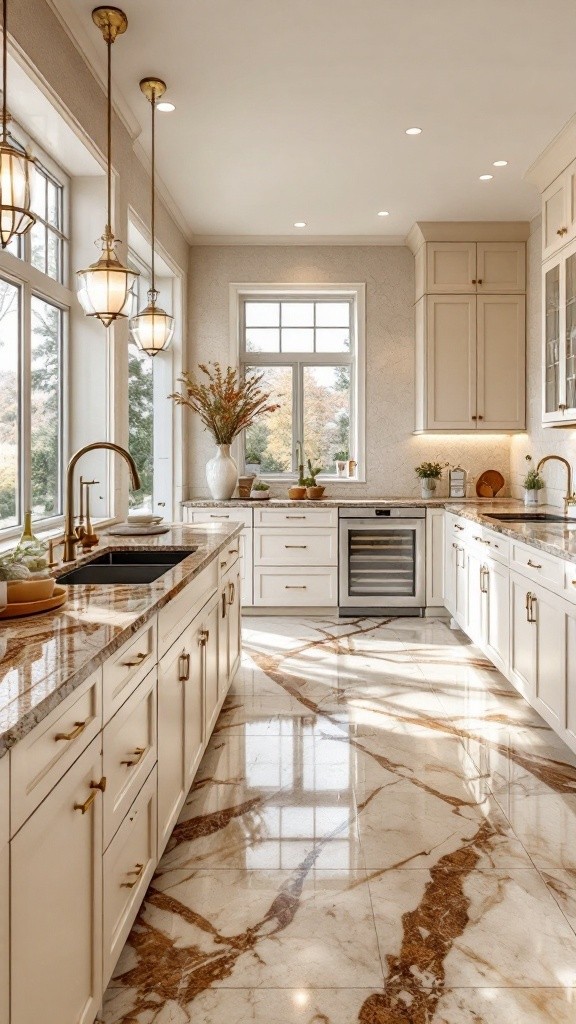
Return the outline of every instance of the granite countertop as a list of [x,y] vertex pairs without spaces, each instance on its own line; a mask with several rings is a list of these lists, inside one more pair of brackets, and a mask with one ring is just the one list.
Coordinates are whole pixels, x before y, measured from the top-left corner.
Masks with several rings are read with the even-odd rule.
[[206,567],[213,558],[242,528],[234,523],[225,525],[173,526],[168,533],[151,537],[113,538],[103,534],[99,546],[90,554],[59,569],[59,574],[88,561],[108,548],[119,550],[164,548],[171,549],[198,548],[178,564],[151,584],[119,585],[77,585],[70,587],[67,604],[53,612],[12,620],[0,620],[0,757],[16,742],[25,735],[161,608],[173,598]]
[[[320,500],[291,500],[287,498],[271,498],[266,500],[233,498],[229,500],[216,500],[208,498],[196,498],[181,502],[183,507],[227,508],[232,507],[252,508],[261,507],[283,508],[290,507],[303,507],[311,509],[319,507],[378,507],[383,505],[415,507],[443,508],[447,503],[457,501],[464,504],[468,502],[478,505],[484,503],[491,503],[491,499],[472,498],[460,499],[449,498],[445,496],[432,499],[424,499],[416,497],[388,497],[355,499],[335,498],[327,498]],[[512,503],[514,499],[505,498],[497,500],[499,507]]]
[[502,502],[487,500],[481,504],[469,504],[451,501],[445,503],[446,511],[458,515],[550,554],[576,563],[576,519],[567,519],[562,522],[533,522],[524,523],[502,522],[489,518],[491,513],[505,512],[529,512],[542,515],[546,514],[563,515],[562,510],[556,507],[543,505],[528,508],[520,501],[508,501],[504,510]]

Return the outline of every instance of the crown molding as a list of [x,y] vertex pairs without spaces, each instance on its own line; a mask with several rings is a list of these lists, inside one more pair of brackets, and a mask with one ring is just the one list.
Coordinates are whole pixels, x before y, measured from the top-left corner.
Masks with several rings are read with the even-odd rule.
[[194,246],[343,246],[405,246],[406,242],[404,236],[366,235],[318,235],[314,236],[274,235],[208,235],[192,234],[190,244]]
[[538,187],[539,191],[543,192],[574,159],[576,155],[576,114],[574,114],[553,138],[524,174],[524,179]]
[[[89,30],[94,27],[91,20],[86,26],[80,13],[72,8],[64,15],[61,11],[57,0],[45,0],[45,1],[106,96],[107,72],[104,47],[97,47],[97,41],[102,38]],[[133,143],[141,135],[142,128],[129,105],[116,88],[113,92],[113,108]]]
[[[168,212],[178,227],[186,242],[190,245],[194,245],[194,237],[191,231],[188,223],[177,203],[173,198],[165,182],[156,170],[155,176],[156,186],[156,192]],[[133,149],[134,153],[146,171],[150,174],[150,156],[146,151],[141,141],[134,142]]]

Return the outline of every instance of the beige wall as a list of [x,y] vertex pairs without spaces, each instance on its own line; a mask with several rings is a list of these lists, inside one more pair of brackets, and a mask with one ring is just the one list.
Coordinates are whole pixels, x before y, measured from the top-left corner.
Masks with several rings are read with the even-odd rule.
[[[423,459],[462,464],[474,477],[487,468],[499,469],[508,479],[510,442],[508,436],[414,436],[414,259],[407,248],[398,246],[192,246],[189,269],[188,369],[193,369],[199,361],[216,360],[228,364],[230,347],[229,283],[366,283],[366,332],[367,352],[366,405],[368,412],[366,428],[367,483],[363,484],[330,484],[329,493],[333,496],[417,496],[419,489],[413,468]],[[194,419],[190,424],[190,495],[205,496],[207,491],[204,475],[204,465],[213,452],[213,443]]]
[[[542,303],[541,258],[542,244],[540,216],[532,222],[532,229],[528,245],[527,351],[527,433],[515,436],[512,441],[511,454],[511,470],[512,492],[517,497],[523,496],[522,483],[528,465],[524,459],[527,454],[531,455],[535,463],[546,454],[563,455],[576,469],[576,430],[544,428],[541,420],[542,400],[541,369],[542,351]],[[566,472],[560,465],[552,463],[544,467],[543,474],[548,484],[542,499],[554,505],[561,505],[566,488]]]

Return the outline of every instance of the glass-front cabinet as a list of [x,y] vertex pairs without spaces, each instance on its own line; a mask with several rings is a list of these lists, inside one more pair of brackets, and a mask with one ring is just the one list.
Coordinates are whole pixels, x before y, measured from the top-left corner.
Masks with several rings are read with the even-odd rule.
[[553,259],[546,262],[543,269],[543,425],[571,425],[576,423],[576,243],[572,243]]

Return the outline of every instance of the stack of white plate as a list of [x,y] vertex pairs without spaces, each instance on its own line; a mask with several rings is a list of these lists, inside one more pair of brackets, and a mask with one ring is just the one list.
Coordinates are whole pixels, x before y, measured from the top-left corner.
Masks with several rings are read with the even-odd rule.
[[163,517],[151,514],[134,514],[127,517],[126,523],[114,527],[108,531],[110,536],[146,536],[162,534],[169,532],[170,526],[163,523]]

